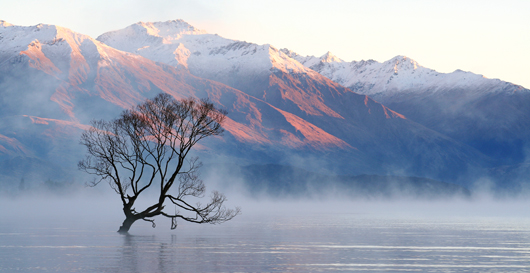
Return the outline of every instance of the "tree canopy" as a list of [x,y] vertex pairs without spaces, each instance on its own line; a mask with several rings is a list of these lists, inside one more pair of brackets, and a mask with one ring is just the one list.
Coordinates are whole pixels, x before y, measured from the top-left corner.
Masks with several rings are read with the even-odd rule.
[[[98,177],[88,184],[94,187],[103,181],[108,182],[112,189],[120,196],[126,218],[119,230],[120,233],[127,233],[133,223],[140,219],[151,222],[155,228],[154,217],[161,215],[172,219],[171,229],[176,228],[178,219],[196,223],[208,223],[215,224],[228,221],[240,213],[240,208],[228,209],[222,204],[227,200],[225,196],[217,191],[213,191],[208,202],[204,204],[198,202],[193,204],[188,199],[203,198],[206,190],[203,182],[199,177],[198,169],[202,166],[197,157],[189,157],[190,150],[199,141],[210,136],[220,135],[223,131],[221,125],[227,112],[216,108],[210,101],[191,98],[178,100],[167,94],[161,93],[154,98],[146,101],[129,110],[125,110],[118,118],[110,121],[101,120],[93,121],[91,128],[84,131],[81,137],[81,144],[87,147],[87,157],[78,164],[79,169]],[[158,200],[154,200],[153,204],[141,210],[135,207],[135,203],[142,194],[150,188],[158,188]],[[173,209],[166,208],[167,204],[171,204]]]

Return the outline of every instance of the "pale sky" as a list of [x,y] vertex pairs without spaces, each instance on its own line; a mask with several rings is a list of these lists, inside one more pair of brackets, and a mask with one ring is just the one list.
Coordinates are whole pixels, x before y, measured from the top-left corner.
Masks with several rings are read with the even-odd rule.
[[290,0],[74,0],[0,0],[0,19],[18,25],[30,26],[40,23],[60,25],[95,38],[104,32],[123,28],[139,21],[163,21],[175,19],[182,19],[193,25],[210,33],[216,33],[227,38],[262,44],[270,44],[278,48],[287,48],[303,55],[321,56],[329,51],[345,61],[373,59],[382,62],[398,55],[404,55],[417,61],[420,65],[446,73],[459,69],[484,75],[489,78],[497,78],[530,88],[530,0],[447,0],[441,1],[415,0]]

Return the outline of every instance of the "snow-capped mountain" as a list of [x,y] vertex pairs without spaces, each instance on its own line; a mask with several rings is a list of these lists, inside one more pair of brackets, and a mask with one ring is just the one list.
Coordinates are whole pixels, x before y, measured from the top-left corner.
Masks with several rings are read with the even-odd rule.
[[261,45],[228,39],[215,34],[209,34],[205,31],[196,28],[181,20],[162,22],[140,22],[120,30],[108,32],[99,36],[97,40],[115,48],[140,55],[157,62],[162,62],[177,67],[181,66],[189,69],[192,74],[225,83],[230,81],[233,77],[246,77],[258,75],[273,68],[283,71],[311,73],[310,69],[296,62],[292,62],[285,54],[270,45]]
[[[138,23],[123,29],[106,33],[95,39],[62,27],[42,24],[28,27],[14,26],[4,21],[0,22],[0,115],[0,160],[15,162],[12,158],[32,158],[35,165],[42,166],[47,162],[68,166],[80,159],[84,151],[77,144],[80,131],[86,128],[91,119],[113,119],[122,110],[163,91],[177,97],[206,97],[229,112],[224,128],[228,131],[223,137],[208,140],[201,149],[207,155],[223,154],[244,164],[257,163],[296,164],[300,167],[316,166],[341,173],[358,174],[364,173],[413,175],[457,181],[464,175],[491,165],[493,160],[482,153],[479,145],[449,132],[457,128],[463,136],[473,136],[468,130],[453,126],[447,114],[457,107],[434,107],[435,98],[449,89],[454,93],[442,96],[455,105],[475,96],[486,99],[478,89],[505,84],[505,91],[514,86],[495,80],[486,81],[480,76],[462,72],[444,74],[425,68],[405,57],[397,57],[387,62],[366,61],[347,63],[329,53],[321,57],[302,57],[287,50],[278,50],[270,45],[260,45],[227,39],[195,28],[181,20],[152,23]],[[528,108],[507,99],[499,103],[520,117]],[[418,105],[403,110],[397,101],[417,101]],[[391,107],[373,99],[367,93],[381,99],[387,93]],[[339,78],[353,82],[356,87],[346,88]],[[415,100],[407,94],[415,93]],[[418,103],[426,98],[429,103]],[[514,140],[505,135],[503,140]]]
[[[140,22],[120,30],[109,32],[99,36],[98,40],[112,47],[125,51],[141,55],[154,61],[168,64],[177,67],[187,67],[192,75],[217,81],[243,91],[250,95],[270,103],[281,109],[289,111],[291,109],[284,109],[281,104],[287,102],[298,106],[302,112],[310,114],[320,114],[338,116],[333,110],[323,103],[322,92],[306,92],[302,89],[297,92],[283,92],[279,98],[272,92],[267,92],[268,88],[284,81],[274,76],[276,74],[289,75],[303,75],[323,81],[328,80],[270,45],[260,45],[228,39],[198,30],[181,20],[174,21],[148,23]],[[186,31],[191,29],[195,31]]]
[[[434,159],[420,151],[423,146],[432,141],[454,141],[444,136],[428,133],[425,128],[407,119],[402,115],[373,100],[365,95],[360,95],[334,82],[302,64],[287,52],[279,50],[269,45],[260,45],[227,39],[214,34],[209,34],[194,28],[183,21],[173,21],[153,23],[138,23],[122,29],[103,34],[97,39],[110,46],[177,67],[187,67],[192,74],[227,84],[286,112],[291,113],[307,121],[365,153],[369,154],[381,162],[391,161],[416,162],[410,165],[428,167]],[[434,145],[432,149],[445,154],[445,148]],[[468,156],[477,152],[468,149],[464,145],[459,148],[467,151]],[[328,55],[329,62],[341,60]],[[406,130],[414,130],[416,134],[407,134]],[[415,145],[412,155],[409,145]],[[457,158],[449,155],[450,161]],[[425,133],[430,135],[418,137]],[[397,143],[403,139],[402,145]],[[476,159],[482,157],[474,155]],[[195,31],[185,32],[191,29]]]
[[436,93],[448,89],[472,89],[480,94],[502,90],[506,87],[512,87],[515,92],[523,88],[497,79],[488,79],[480,75],[460,70],[450,73],[440,73],[422,66],[412,59],[405,56],[397,56],[387,61],[381,63],[373,60],[347,62],[335,56],[329,52],[320,57],[308,56],[301,56],[287,49],[282,49],[281,51],[324,76],[358,93],[368,95],[379,101],[386,103],[388,98],[408,92]]
[[[324,102],[326,96],[331,97],[339,93],[352,93],[346,90],[336,91],[344,88],[328,80],[270,45],[260,45],[227,39],[214,34],[208,34],[204,31],[198,30],[181,20],[151,23],[139,22],[124,29],[106,33],[98,37],[99,41],[118,49],[129,52],[139,54],[154,61],[165,63],[177,67],[187,67],[191,73],[197,76],[221,82],[245,92],[250,95],[263,100],[283,110],[292,111],[286,104],[294,104],[298,108],[298,112],[311,115],[323,115],[337,117],[342,117]],[[316,84],[322,86],[331,86],[332,90],[326,90],[310,87]],[[313,83],[302,86],[307,79]],[[280,89],[274,91],[270,89]]]
[[[194,77],[185,70],[179,70],[167,65],[157,63],[141,56],[114,49],[92,38],[61,27],[42,24],[30,27],[14,26],[4,22],[0,31],[3,54],[1,86],[6,87],[1,91],[4,97],[2,110],[11,115],[15,114],[30,119],[35,124],[65,124],[83,129],[90,119],[97,117],[108,117],[116,114],[121,109],[126,109],[159,92],[166,92],[176,97],[207,97],[222,107],[232,111],[234,119],[230,118],[224,126],[238,141],[253,143],[284,144],[290,147],[310,146],[319,149],[334,147],[346,148],[348,144],[299,118],[287,112],[282,111],[223,84]],[[266,128],[261,125],[269,116],[262,117],[257,107],[275,114],[275,121],[268,123],[278,125],[283,123],[281,132],[276,132],[277,128]],[[178,31],[175,35],[167,34],[168,39],[177,38],[181,35],[192,33],[203,33],[191,27],[184,28],[175,21]],[[18,81],[16,77],[31,75],[33,72],[35,80]],[[25,93],[19,93],[23,84]],[[277,139],[273,135],[280,135],[284,137]],[[53,104],[42,103],[48,100]],[[158,29],[156,33],[165,33]],[[299,137],[293,136],[294,131]]]
[[308,56],[304,57],[286,49],[281,50],[286,54],[330,79],[360,94],[366,94],[378,101],[403,114],[408,118],[478,149],[482,152],[493,157],[503,164],[519,163],[525,160],[525,147],[530,144],[530,120],[526,117],[530,116],[530,91],[521,86],[495,79],[488,79],[480,75],[459,70],[451,73],[440,73],[422,66],[408,57],[398,56],[381,63],[371,60],[346,62],[328,52],[320,57]]
[[14,157],[36,158],[71,168],[83,153],[78,143],[79,133],[86,128],[91,119],[110,119],[116,117],[119,112],[161,92],[166,92],[178,98],[191,96],[209,98],[218,105],[231,112],[224,126],[228,133],[222,142],[214,142],[210,148],[226,145],[218,149],[232,150],[235,142],[241,147],[248,145],[256,147],[265,145],[279,149],[314,149],[318,150],[339,149],[352,149],[349,144],[295,115],[278,109],[237,90],[220,83],[196,77],[183,70],[149,60],[138,55],[124,52],[110,47],[92,38],[61,27],[41,24],[29,27],[14,26],[3,21],[0,30],[0,46],[2,59],[0,65],[0,115],[2,119],[0,126],[0,160],[10,160]]

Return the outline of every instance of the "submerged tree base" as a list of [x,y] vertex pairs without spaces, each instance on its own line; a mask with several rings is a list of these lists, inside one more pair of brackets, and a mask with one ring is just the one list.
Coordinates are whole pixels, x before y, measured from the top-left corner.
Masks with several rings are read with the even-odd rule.
[[137,220],[133,219],[126,218],[122,224],[117,232],[121,234],[128,234],[128,232],[130,229],[132,225],[132,224]]

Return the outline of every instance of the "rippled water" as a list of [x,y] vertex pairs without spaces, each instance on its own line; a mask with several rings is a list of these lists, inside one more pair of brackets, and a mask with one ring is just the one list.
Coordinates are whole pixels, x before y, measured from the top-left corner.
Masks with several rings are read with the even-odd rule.
[[0,224],[0,272],[324,272],[337,271],[384,272],[530,272],[530,220],[523,217],[417,217],[396,216],[391,214],[328,213],[253,213],[248,213],[219,226],[182,224],[174,231],[169,231],[169,223],[160,222],[155,230],[147,222],[137,223],[131,231],[131,235],[123,236],[115,232],[121,219],[95,221],[94,215],[82,219],[70,220],[57,216],[47,221],[31,221],[31,212],[24,218],[9,219],[3,218]]

